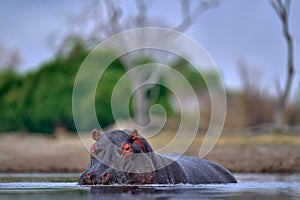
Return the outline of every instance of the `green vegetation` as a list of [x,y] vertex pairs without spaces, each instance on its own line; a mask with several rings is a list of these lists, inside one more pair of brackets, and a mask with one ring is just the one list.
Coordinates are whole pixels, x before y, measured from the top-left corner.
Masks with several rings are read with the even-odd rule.
[[[177,59],[172,65],[172,67],[176,70],[188,80],[194,90],[194,91],[198,92],[202,91],[206,89],[208,84],[213,87],[219,87],[220,85],[220,81],[219,76],[215,71],[211,70],[204,71],[202,70],[200,74],[198,70],[185,60],[181,59]],[[208,83],[204,82],[207,81]]]
[[[61,55],[50,61],[40,66],[37,70],[24,75],[19,75],[18,73],[8,70],[0,72],[0,108],[1,112],[0,119],[0,131],[23,131],[49,133],[53,133],[57,127],[61,127],[69,131],[75,131],[72,113],[72,96],[73,86],[76,74],[81,64],[89,52],[81,46],[76,46],[65,56]],[[101,112],[101,125],[105,126],[113,122],[113,118],[110,109],[110,96],[113,86],[124,71],[120,61],[114,61],[103,76],[102,87],[96,92],[96,107],[98,117]]]
[[[72,96],[74,81],[78,70],[81,64],[89,52],[85,47],[78,42],[69,51],[58,55],[53,59],[39,66],[36,70],[24,74],[20,74],[11,70],[4,70],[0,72],[0,131],[5,132],[23,131],[45,133],[53,134],[57,128],[62,128],[68,131],[76,131],[72,114]],[[95,98],[96,105],[95,106],[98,119],[101,126],[104,127],[114,123],[111,108],[111,96],[114,86],[120,78],[125,72],[121,62],[116,59],[106,70],[101,79],[101,87],[98,86]],[[147,95],[150,96],[154,93],[158,96],[151,101],[152,104],[158,103],[163,105],[167,111],[168,115],[172,115],[172,107],[169,100],[170,91],[166,88],[162,86],[156,86],[148,90]],[[136,64],[150,63],[153,60],[149,58],[142,59],[140,57]],[[195,72],[187,70],[183,72],[192,78]],[[195,80],[195,84],[204,84]],[[105,59],[105,53],[103,53],[103,59]],[[133,114],[131,104],[131,114]]]

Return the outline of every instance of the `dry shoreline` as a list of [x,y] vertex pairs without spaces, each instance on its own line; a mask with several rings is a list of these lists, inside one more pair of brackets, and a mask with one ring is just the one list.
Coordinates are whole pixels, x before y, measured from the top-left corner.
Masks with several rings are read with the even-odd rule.
[[[0,134],[0,172],[70,172],[81,172],[86,168],[89,157],[88,152],[77,135],[66,135],[55,137],[48,137],[41,135],[17,134]],[[291,135],[287,134],[283,135],[267,134],[252,136],[243,135],[223,134],[214,148],[205,158],[221,164],[233,172],[277,173],[300,173],[300,135]],[[191,146],[185,154],[197,156],[204,136],[199,135]],[[150,142],[156,150],[169,140],[164,136],[159,138],[153,137]],[[93,142],[88,135],[82,140],[89,145]]]

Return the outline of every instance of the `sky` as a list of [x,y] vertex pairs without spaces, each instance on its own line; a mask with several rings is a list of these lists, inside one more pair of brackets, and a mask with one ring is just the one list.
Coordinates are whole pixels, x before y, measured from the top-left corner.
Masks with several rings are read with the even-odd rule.
[[[277,78],[283,86],[286,75],[286,45],[282,35],[282,28],[279,19],[270,5],[268,0],[220,0],[220,5],[204,13],[186,33],[187,35],[195,40],[205,48],[217,66],[223,76],[224,83],[227,88],[241,88],[243,83],[238,69],[239,63],[244,63],[249,67],[249,71],[254,85],[257,85],[267,92],[275,93],[275,88],[274,83]],[[85,5],[84,0],[28,0],[24,1],[20,0],[2,0],[0,8],[0,43],[10,50],[14,49],[19,50],[22,60],[20,68],[24,71],[36,68],[40,64],[52,58],[56,50],[51,44],[50,40],[51,36],[67,32],[73,26],[71,19],[77,16],[81,13]],[[179,5],[175,0],[153,1],[147,3],[148,7],[149,18],[165,21],[167,24],[174,25],[178,22],[180,15]],[[294,81],[294,91],[299,90],[300,74],[300,0],[293,0],[291,7],[290,25],[292,34],[295,40],[295,63],[296,75]],[[135,12],[130,4],[133,0],[129,0],[124,3],[128,13]]]

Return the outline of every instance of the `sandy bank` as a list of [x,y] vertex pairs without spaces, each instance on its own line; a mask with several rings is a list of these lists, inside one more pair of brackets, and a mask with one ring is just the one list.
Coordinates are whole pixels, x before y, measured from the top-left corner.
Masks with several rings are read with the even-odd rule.
[[[15,134],[0,134],[0,172],[81,172],[86,168],[89,156],[81,141],[77,135],[69,136],[62,136],[54,138],[41,135]],[[292,135],[278,135],[270,134],[255,136],[227,135],[223,134],[214,148],[206,159],[214,161],[226,167],[234,172],[255,172],[259,173],[264,172],[300,172],[300,136]],[[198,155],[199,149],[203,140],[203,136],[198,136],[186,153],[189,155]],[[168,142],[164,135],[162,138],[152,138],[150,142],[153,146],[156,149]],[[82,140],[89,145],[93,142],[88,136]]]

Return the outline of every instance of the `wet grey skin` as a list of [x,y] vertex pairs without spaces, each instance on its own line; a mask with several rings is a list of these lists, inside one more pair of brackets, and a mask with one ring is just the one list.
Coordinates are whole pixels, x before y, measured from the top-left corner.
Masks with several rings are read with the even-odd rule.
[[221,183],[236,183],[237,181],[231,172],[225,168],[213,162],[203,159],[174,153],[165,155],[155,153],[149,143],[135,131],[123,130],[115,130],[101,134],[97,132],[93,132],[93,137],[96,141],[92,147],[88,169],[83,172],[79,180],[79,185],[99,185],[122,184],[176,184],[181,183],[198,184]]

